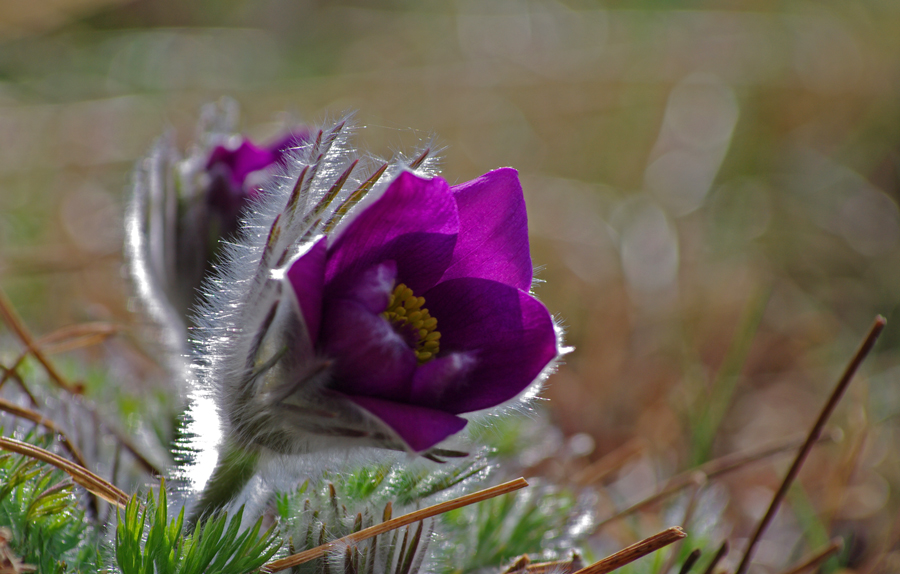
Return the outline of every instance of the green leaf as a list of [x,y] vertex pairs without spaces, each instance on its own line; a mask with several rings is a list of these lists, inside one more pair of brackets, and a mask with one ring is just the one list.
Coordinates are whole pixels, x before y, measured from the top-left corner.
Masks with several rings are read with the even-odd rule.
[[[280,548],[281,543],[274,527],[260,535],[261,519],[250,529],[241,531],[243,507],[231,518],[220,512],[200,521],[188,535],[184,533],[185,514],[182,507],[175,518],[169,518],[165,486],[163,482],[156,497],[151,489],[144,501],[143,513],[136,497],[132,497],[126,508],[124,519],[119,518],[115,541],[115,553],[117,564],[124,574],[242,574],[256,570],[268,561]],[[143,539],[145,530],[148,535]]]

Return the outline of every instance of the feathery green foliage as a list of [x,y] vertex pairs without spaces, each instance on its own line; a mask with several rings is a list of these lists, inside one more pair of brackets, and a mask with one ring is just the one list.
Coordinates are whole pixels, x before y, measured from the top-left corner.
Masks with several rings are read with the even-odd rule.
[[[311,548],[371,526],[381,520],[390,518],[394,507],[423,506],[429,498],[445,498],[455,487],[476,482],[488,473],[490,464],[482,452],[459,464],[435,465],[392,463],[362,466],[342,474],[328,474],[314,486],[307,481],[294,492],[277,495],[275,507],[286,531],[290,532],[289,542],[292,553]],[[435,525],[433,521],[426,521],[427,525],[421,523],[368,540],[353,548],[339,550],[324,558],[304,564],[294,571],[313,574],[327,572],[363,573],[375,571],[400,574],[416,574],[424,561]]]
[[[38,571],[47,574],[78,571],[89,572],[96,571],[98,537],[95,529],[88,526],[84,513],[73,493],[73,483],[64,473],[33,459],[9,453],[0,453],[0,526],[9,528],[11,535],[9,545],[13,553],[27,563],[38,567]],[[30,434],[25,441],[47,448],[48,439]]]
[[578,498],[569,491],[533,485],[526,491],[505,495],[471,506],[448,512],[440,517],[448,535],[444,547],[445,560],[454,565],[455,572],[473,572],[483,568],[502,566],[514,558],[526,554],[550,560],[564,558],[572,549],[573,539],[584,532],[568,533],[568,527],[584,517],[586,527],[592,520],[579,506]]
[[241,531],[242,508],[230,520],[226,515],[218,514],[203,521],[190,533],[184,534],[184,510],[174,519],[169,519],[164,483],[160,488],[158,498],[154,498],[152,489],[142,503],[133,495],[123,514],[119,516],[115,544],[116,561],[123,574],[241,574],[254,571],[267,562],[281,547],[279,538],[273,527],[260,535],[262,517],[249,529]]

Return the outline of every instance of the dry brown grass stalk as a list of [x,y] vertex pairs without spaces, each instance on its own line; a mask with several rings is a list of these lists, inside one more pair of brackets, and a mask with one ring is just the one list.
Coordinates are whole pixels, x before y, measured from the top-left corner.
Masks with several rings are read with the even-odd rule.
[[[709,480],[740,469],[755,462],[761,461],[776,455],[791,451],[803,445],[804,437],[793,437],[756,448],[726,455],[708,462],[692,470],[686,471],[671,478],[661,490],[598,523],[596,531],[608,524],[642,510],[682,490],[695,484],[699,472]],[[824,433],[819,440],[824,441],[831,441],[835,439],[834,433]]]
[[573,483],[583,486],[599,483],[607,477],[621,468],[628,462],[644,453],[647,448],[646,442],[639,439],[634,439],[629,441],[577,472],[572,479]]
[[576,572],[575,574],[604,574],[618,569],[645,556],[688,536],[682,528],[676,526],[667,529],[632,545]]
[[128,451],[131,455],[145,471],[155,477],[159,477],[163,475],[162,471],[155,465],[144,455],[140,451],[131,441],[127,436],[105,420],[95,409],[91,408],[87,405],[83,405],[100,424],[110,432],[118,443]]
[[680,569],[678,574],[688,574],[693,567],[702,555],[702,551],[698,548],[692,551],[685,560]]
[[572,574],[584,567],[581,557],[578,553],[573,553],[572,558],[565,560],[559,560],[548,562],[536,563],[532,563],[528,555],[524,555],[515,560],[508,568],[503,571],[504,574]]
[[703,574],[713,574],[716,568],[719,563],[728,553],[729,549],[729,545],[726,539],[721,545],[714,556],[712,560],[709,564]]
[[[38,349],[45,354],[54,354],[73,350],[99,344],[119,332],[120,328],[113,324],[102,322],[95,322],[65,326],[39,338],[34,344],[34,348]],[[5,367],[0,382],[0,388],[10,379],[17,376],[17,371],[29,354],[33,353],[32,347],[28,347],[25,351],[20,354],[13,363],[11,367]],[[19,377],[19,383],[31,399],[33,404],[37,405],[37,401],[24,384]],[[18,320],[15,316],[13,319]]]
[[83,393],[83,388],[68,381],[47,358],[18,315],[4,292],[0,289],[0,317],[15,334],[26,347],[29,352],[41,363],[50,378],[61,388],[73,394],[79,394]]
[[823,431],[824,427],[837,405],[862,362],[868,355],[886,325],[886,320],[881,316],[877,316],[866,337],[850,361],[829,398],[809,432],[806,440],[794,460],[779,488],[776,492],[766,513],[760,521],[749,541],[744,554],[735,574],[745,574],[750,564],[755,546],[770,523],[798,474],[800,469]]
[[[64,326],[38,338],[35,343],[45,354],[50,355],[66,352],[99,344],[119,333],[122,329],[114,324],[106,322],[90,322]],[[28,354],[23,353],[22,358]]]
[[803,559],[799,563],[781,574],[799,574],[820,565],[826,560],[838,552],[843,548],[843,541],[840,537],[831,541],[829,545],[822,549],[811,554]]
[[[29,354],[33,355],[43,366],[52,380],[61,388],[73,394],[79,400],[84,388],[70,383],[59,373],[47,357],[48,353],[70,350],[99,343],[119,332],[119,327],[109,323],[98,322],[67,326],[56,330],[36,340],[32,337],[5,294],[0,290],[0,316],[26,347],[25,351],[19,356],[11,368],[3,367],[3,374],[0,380],[0,387],[12,377],[18,382],[35,407],[39,403],[15,371]],[[161,476],[161,471],[130,441],[126,435],[107,422],[90,406],[81,401],[81,406],[89,411],[96,421],[108,431],[122,447],[128,451],[145,471],[155,476]],[[80,456],[75,454],[74,445],[69,444],[71,450],[81,466],[86,466]],[[62,434],[58,427],[53,428]],[[48,350],[44,345],[51,345]]]
[[[692,483],[690,489],[690,493],[681,522],[682,525],[688,525],[692,521],[697,505],[699,495],[703,487],[707,484],[708,478],[704,473],[697,471],[694,474]],[[678,557],[681,541],[675,543],[663,567],[660,571],[663,574],[668,574],[673,567]]]
[[28,397],[31,404],[36,407],[39,406],[37,399],[34,395],[28,388],[24,381],[16,371],[15,369],[12,369],[0,364],[0,372],[2,372],[2,377],[0,377],[0,389],[6,381],[11,380],[15,382],[23,393]]
[[262,572],[277,572],[324,556],[330,550],[338,546],[355,544],[362,541],[440,514],[518,490],[528,485],[524,478],[514,480],[470,494],[466,495],[394,518],[336,540],[288,557],[271,562],[262,568]]
[[16,453],[36,459],[51,465],[69,474],[75,482],[83,487],[93,494],[124,509],[129,499],[125,493],[112,484],[83,467],[53,453],[39,447],[10,438],[0,437],[0,449]]
[[0,410],[4,411],[15,416],[23,418],[43,427],[58,435],[64,447],[70,452],[77,463],[83,467],[88,467],[81,453],[71,441],[63,430],[53,421],[44,417],[35,411],[19,406],[0,398]]

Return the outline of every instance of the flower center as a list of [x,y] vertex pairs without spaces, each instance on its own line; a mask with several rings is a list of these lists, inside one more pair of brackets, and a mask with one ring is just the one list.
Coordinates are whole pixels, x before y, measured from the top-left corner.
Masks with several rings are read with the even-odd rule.
[[423,308],[425,301],[424,297],[416,297],[411,289],[401,282],[395,288],[391,295],[388,307],[382,314],[394,327],[398,331],[411,337],[411,346],[414,350],[420,364],[427,362],[433,358],[439,351],[439,341],[441,334],[436,330],[437,324],[437,319],[431,316],[427,308]]

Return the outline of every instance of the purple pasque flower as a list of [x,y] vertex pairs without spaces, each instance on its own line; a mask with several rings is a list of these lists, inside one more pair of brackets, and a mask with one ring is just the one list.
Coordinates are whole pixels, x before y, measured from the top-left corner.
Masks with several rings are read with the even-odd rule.
[[193,395],[188,451],[206,454],[214,443],[220,460],[213,466],[200,456],[182,470],[201,493],[193,516],[213,512],[252,493],[251,480],[282,479],[281,457],[301,457],[305,469],[331,464],[332,457],[363,446],[419,453],[433,460],[461,454],[436,447],[467,424],[463,415],[532,397],[563,350],[553,321],[545,307],[528,293],[533,279],[524,202],[516,171],[503,168],[453,188],[436,175],[436,162],[428,148],[414,159],[399,157],[389,161],[357,156],[349,141],[353,128],[346,119],[319,131],[289,153],[244,214],[239,235],[223,244],[220,262],[206,282],[192,337]]
[[411,450],[422,453],[463,428],[468,421],[458,415],[494,407],[515,398],[537,380],[559,353],[553,319],[542,303],[529,294],[532,278],[525,205],[516,170],[504,167],[452,188],[441,177],[425,178],[405,170],[393,180],[378,199],[366,207],[336,235],[320,237],[313,246],[289,266],[286,277],[296,296],[314,353],[328,363],[323,393],[348,400],[387,426]]
[[209,182],[206,187],[206,201],[210,217],[218,220],[219,226],[218,235],[223,237],[231,235],[238,229],[238,217],[249,201],[255,198],[261,190],[260,186],[268,175],[282,163],[288,150],[301,144],[309,136],[305,130],[298,130],[285,136],[266,147],[259,147],[250,140],[243,137],[237,139],[238,145],[217,145],[210,153],[204,167]]

